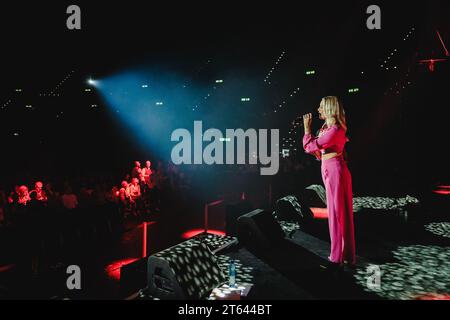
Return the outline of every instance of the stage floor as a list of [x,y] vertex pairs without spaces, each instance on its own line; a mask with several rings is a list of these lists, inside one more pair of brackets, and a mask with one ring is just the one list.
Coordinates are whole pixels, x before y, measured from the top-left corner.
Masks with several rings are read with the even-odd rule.
[[[269,250],[256,250],[237,244],[217,253],[225,274],[229,258],[236,260],[238,285],[244,283],[253,285],[244,299],[308,300],[317,299],[448,299],[450,295],[450,223],[446,221],[445,216],[431,211],[415,212],[368,208],[355,212],[355,223],[358,263],[356,268],[336,268],[329,265],[326,260],[329,250],[328,223],[326,216],[319,217],[307,225],[285,224],[286,238],[280,243]],[[136,263],[135,271],[141,275],[145,273],[145,262],[143,258],[143,219],[137,218],[126,223],[125,230],[119,240],[106,245],[102,249],[85,247],[46,268],[45,272],[35,275],[30,274],[25,265],[11,263],[3,266],[0,273],[0,294],[3,299],[124,299],[143,288],[146,284],[142,278],[125,292],[121,277],[121,266],[131,263]],[[185,207],[170,207],[145,219],[147,226],[146,256],[186,241],[186,234],[195,234],[202,224],[202,215],[194,215]],[[78,264],[83,271],[82,291],[68,291],[65,286],[67,276],[65,268],[71,264]],[[368,285],[368,279],[378,271],[380,276],[379,286]]]

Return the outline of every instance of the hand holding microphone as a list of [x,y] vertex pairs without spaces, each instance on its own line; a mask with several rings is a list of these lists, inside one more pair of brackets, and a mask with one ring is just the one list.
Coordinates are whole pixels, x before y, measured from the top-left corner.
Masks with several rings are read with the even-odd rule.
[[311,131],[312,118],[312,114],[310,113],[303,115],[303,127],[304,125],[305,134],[310,133]]

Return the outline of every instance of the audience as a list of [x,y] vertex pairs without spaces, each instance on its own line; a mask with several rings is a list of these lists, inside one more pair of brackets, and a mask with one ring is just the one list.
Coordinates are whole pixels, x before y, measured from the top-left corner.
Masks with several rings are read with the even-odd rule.
[[43,184],[41,181],[37,181],[35,184],[35,189],[30,192],[29,195],[32,200],[37,201],[42,203],[46,203],[48,200],[47,196],[44,190],[43,189]]
[[23,206],[24,206],[28,205],[31,200],[30,196],[29,195],[28,187],[24,185],[23,185],[18,188],[18,195],[17,204]]
[[[63,183],[62,192],[57,192],[58,180],[55,185],[48,181],[35,181],[33,190],[29,192],[27,185],[15,185],[14,190],[7,197],[4,191],[0,191],[0,224],[4,225],[8,217],[12,217],[17,209],[23,207],[29,208],[33,203],[50,209],[63,208],[70,210],[78,208],[88,208],[110,204],[117,205],[123,218],[136,217],[160,211],[163,197],[167,203],[173,194],[181,201],[188,199],[189,192],[198,181],[199,173],[217,173],[243,175],[256,175],[260,171],[256,165],[223,166],[190,165],[178,166],[169,161],[165,163],[159,160],[155,169],[151,168],[152,162],[147,160],[143,169],[138,161],[134,161],[134,167],[124,175],[124,179],[119,186],[113,183],[114,177],[90,177],[84,178],[79,176]],[[306,168],[311,167],[311,160],[301,156],[298,162],[289,157],[280,159],[280,166],[279,179],[296,179],[298,173],[303,177],[308,175]]]
[[70,186],[66,186],[65,190],[61,197],[61,199],[63,207],[69,210],[70,210],[74,209],[78,207],[78,200],[76,195],[72,192],[72,188]]

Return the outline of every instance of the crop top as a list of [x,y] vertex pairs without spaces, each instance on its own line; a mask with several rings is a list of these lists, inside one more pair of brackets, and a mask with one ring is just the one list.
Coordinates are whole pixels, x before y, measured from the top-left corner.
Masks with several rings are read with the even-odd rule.
[[318,136],[319,137],[313,137],[311,133],[305,134],[303,138],[303,147],[306,153],[317,154],[317,152],[321,152],[322,156],[324,154],[336,152],[337,153],[342,153],[344,150],[345,143],[349,141],[349,140],[346,136],[345,130],[337,125],[333,125],[327,128],[322,128]]

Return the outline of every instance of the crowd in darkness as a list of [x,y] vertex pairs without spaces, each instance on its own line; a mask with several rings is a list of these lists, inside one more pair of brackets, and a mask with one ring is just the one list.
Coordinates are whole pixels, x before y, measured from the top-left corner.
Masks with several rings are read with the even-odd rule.
[[[148,159],[143,167],[139,161],[134,161],[134,167],[122,177],[107,176],[87,177],[76,177],[70,180],[58,181],[48,181],[44,179],[21,185],[17,184],[10,190],[0,189],[0,225],[4,226],[13,224],[18,213],[40,207],[69,212],[78,208],[82,209],[107,204],[113,204],[118,207],[123,218],[136,217],[160,210],[162,198],[168,198],[172,194],[176,194],[179,199],[183,198],[188,190],[192,187],[192,181],[195,177],[197,172],[207,172],[216,168],[212,166],[197,168],[199,166],[177,166],[170,162],[165,163],[158,161],[156,168],[152,167],[152,163]],[[290,158],[281,158],[279,176],[289,176],[304,173],[306,168],[311,165],[309,159],[300,159],[303,161],[296,161]],[[233,167],[233,172],[239,175],[245,174],[258,175],[260,169],[256,166],[241,165]],[[232,169],[227,166],[224,170]]]
[[136,217],[159,210],[164,193],[176,192],[181,188],[185,187],[185,175],[179,167],[169,163],[158,162],[154,169],[150,161],[146,161],[145,165],[142,169],[139,161],[135,161],[132,169],[122,177],[106,176],[75,177],[69,180],[59,181],[50,181],[43,179],[36,181],[32,181],[28,184],[16,184],[9,190],[0,188],[0,226],[13,225],[18,222],[16,218],[25,212],[31,212],[35,209],[45,209],[61,211],[69,213],[82,209],[108,204],[112,204],[118,207],[123,218]]
[[[258,165],[211,166],[207,165],[175,165],[171,162],[158,161],[155,168],[149,160],[142,166],[138,160],[124,174],[110,175],[77,175],[70,179],[66,178],[55,179],[41,177],[26,184],[16,184],[7,189],[0,188],[0,260],[9,261],[17,261],[26,267],[31,260],[31,269],[34,274],[41,270],[44,261],[57,260],[63,255],[72,254],[86,250],[95,250],[94,246],[110,242],[92,241],[91,230],[110,230],[105,233],[118,239],[126,227],[155,215],[162,217],[178,208],[194,210],[209,201],[235,193],[250,195],[247,199],[259,201],[258,197],[267,198],[268,183],[284,187],[272,190],[274,198],[292,192],[297,182],[304,179],[312,160],[297,161],[289,158],[281,158],[279,172],[276,176],[260,176],[260,169]],[[85,241],[82,249],[74,239]],[[15,243],[14,247],[7,244]]]

